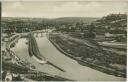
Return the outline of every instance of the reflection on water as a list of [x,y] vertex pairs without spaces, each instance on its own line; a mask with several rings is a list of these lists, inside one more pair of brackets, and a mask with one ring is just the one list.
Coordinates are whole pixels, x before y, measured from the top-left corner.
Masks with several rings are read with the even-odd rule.
[[28,41],[27,40],[23,38],[19,40],[15,47],[14,46],[13,50],[22,60],[26,60],[27,58],[27,61],[32,63],[32,64],[36,66],[36,69],[40,71],[49,73],[53,75],[57,75],[67,78],[75,80],[92,80],[90,81],[99,80],[125,80],[125,78],[113,76],[114,75],[109,75],[98,71],[85,66],[83,66],[79,64],[75,61],[59,52],[50,42],[46,37],[44,34],[44,37],[36,37],[36,40],[40,51],[42,55],[46,57],[48,61],[52,62],[54,64],[59,67],[64,69],[65,70],[67,71],[65,72],[63,72],[47,64],[42,65],[38,63],[39,62],[34,59],[35,58],[30,58],[28,52],[28,45],[24,44]]

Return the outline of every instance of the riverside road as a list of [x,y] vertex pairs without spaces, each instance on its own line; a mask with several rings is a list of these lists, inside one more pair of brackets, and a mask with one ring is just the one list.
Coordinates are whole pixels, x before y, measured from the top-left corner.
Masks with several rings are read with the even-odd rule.
[[112,76],[114,75],[109,75],[96,70],[85,66],[79,65],[81,64],[77,63],[78,62],[66,56],[56,49],[57,48],[53,46],[53,45],[48,39],[45,33],[43,33],[43,37],[35,37],[39,50],[41,54],[42,55],[49,61],[56,65],[57,66],[65,70],[67,72],[63,72],[50,65],[46,64],[43,65],[38,62],[35,58],[29,56],[28,49],[28,45],[25,43],[29,41],[28,40],[24,38],[19,39],[19,40],[15,47],[13,48],[12,49],[16,55],[20,58],[21,58],[21,60],[32,63],[34,66],[35,64],[36,69],[39,71],[45,72],[53,75],[57,75],[62,77],[74,80],[78,80],[80,81],[87,80],[94,81],[92,80],[97,81],[103,81],[101,80],[108,81],[106,80],[110,81],[114,81],[119,80],[119,81],[123,81],[127,78]]

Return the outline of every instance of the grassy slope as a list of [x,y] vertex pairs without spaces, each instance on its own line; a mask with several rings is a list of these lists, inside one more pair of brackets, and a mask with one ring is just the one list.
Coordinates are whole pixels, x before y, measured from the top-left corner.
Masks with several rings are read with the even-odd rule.
[[125,55],[121,56],[123,55],[119,55],[115,53],[100,49],[98,46],[92,44],[95,44],[86,40],[84,41],[79,39],[75,39],[69,36],[64,36],[66,35],[57,34],[59,35],[50,35],[52,36],[52,40],[56,43],[66,52],[74,56],[75,57],[79,58],[84,61],[85,61],[101,66],[108,68],[110,68],[121,72],[126,73],[126,57]]

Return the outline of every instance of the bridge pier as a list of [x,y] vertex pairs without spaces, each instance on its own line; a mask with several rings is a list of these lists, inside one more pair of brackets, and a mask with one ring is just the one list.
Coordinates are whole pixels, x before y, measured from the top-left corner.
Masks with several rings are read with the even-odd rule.
[[34,33],[33,34],[37,37],[43,37],[43,32],[36,32]]

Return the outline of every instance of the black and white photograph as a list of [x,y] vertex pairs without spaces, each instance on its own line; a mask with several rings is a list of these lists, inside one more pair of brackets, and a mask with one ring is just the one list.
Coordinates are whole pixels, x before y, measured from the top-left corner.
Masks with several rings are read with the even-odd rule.
[[127,79],[127,21],[128,1],[123,0],[117,1],[113,0],[105,1],[107,0],[101,1],[93,0],[89,1],[79,0],[74,0],[76,1],[71,0],[67,1],[68,0],[45,0],[39,1],[34,0],[30,1],[20,0],[13,1],[9,0],[1,1],[1,59],[0,57],[1,63],[1,81],[9,82],[16,81],[27,81],[25,82],[31,81],[35,82],[36,81],[118,81],[125,82]]

